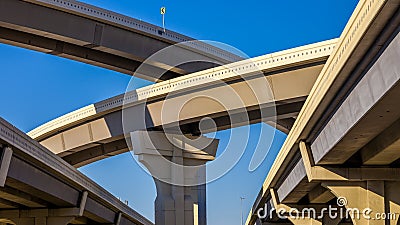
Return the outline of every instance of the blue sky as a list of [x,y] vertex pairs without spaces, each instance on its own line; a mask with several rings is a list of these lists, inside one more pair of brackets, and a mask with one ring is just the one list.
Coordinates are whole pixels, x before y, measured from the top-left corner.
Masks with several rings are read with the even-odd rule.
[[[109,1],[85,0],[85,2],[125,14],[160,26],[162,20],[158,10],[162,6],[167,6],[166,23],[167,28],[198,39],[223,42],[239,49],[251,57],[306,44],[338,37],[343,29],[358,1],[354,0],[264,1],[249,0],[245,1],[227,1],[204,0],[200,1],[166,0],[135,1],[129,0]],[[92,103],[123,93],[131,77],[119,73],[57,57],[2,44],[0,44],[1,92],[0,98],[1,104],[0,115],[24,131],[28,131],[41,124],[66,113]],[[260,127],[267,131],[263,139],[273,134],[273,130],[266,125],[252,125],[251,136],[244,155],[239,162],[227,175],[208,185],[208,225],[233,224],[240,225],[240,197],[245,196],[243,211],[246,216],[277,153],[285,138],[284,134],[277,132],[268,157],[256,171],[248,173],[248,166],[257,142]],[[153,202],[156,194],[152,178],[138,166],[129,153],[91,164],[80,169],[83,172],[120,198],[129,201],[129,205],[150,219],[154,219]],[[229,131],[217,132],[217,136],[221,141],[220,146],[225,146],[229,140]],[[136,79],[135,83],[139,88],[150,83]],[[231,140],[236,143],[242,140]]]

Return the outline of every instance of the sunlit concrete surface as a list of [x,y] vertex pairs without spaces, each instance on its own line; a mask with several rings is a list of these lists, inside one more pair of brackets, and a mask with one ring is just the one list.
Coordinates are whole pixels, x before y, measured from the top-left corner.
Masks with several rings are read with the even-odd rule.
[[[283,51],[238,62],[199,72],[163,82],[136,90],[131,94],[118,96],[83,108],[49,122],[33,130],[28,134],[75,166],[81,166],[97,160],[128,151],[124,135],[122,119],[122,108],[124,101],[129,101],[131,111],[135,121],[151,121],[138,128],[145,129],[173,126],[179,121],[181,131],[190,134],[199,135],[199,123],[203,117],[213,118],[218,130],[222,130],[247,124],[262,122],[275,122],[284,131],[288,131],[301,108],[326,60],[335,47],[336,39],[322,42]],[[232,89],[238,101],[228,106],[219,105],[207,98],[200,98],[196,96],[232,96]],[[240,114],[245,113],[249,115],[249,121],[238,120],[235,125],[228,119],[236,112]],[[271,88],[272,95],[268,96],[264,86],[260,86],[265,78]],[[252,78],[251,75],[258,72],[266,76]],[[175,108],[183,105],[178,116]],[[264,118],[261,118],[260,110],[264,110]],[[148,114],[144,115],[144,106]]]
[[398,122],[400,115],[397,98],[400,90],[398,86],[400,75],[400,68],[397,62],[400,58],[400,24],[399,1],[367,0],[359,3],[341,36],[336,47],[324,67],[296,120],[267,177],[247,220],[247,224],[273,224],[281,222],[291,224],[397,224],[398,219],[369,220],[365,218],[328,218],[326,214],[320,214],[321,218],[311,217],[283,220],[274,215],[262,220],[258,219],[257,211],[266,204],[272,207],[285,209],[310,207],[319,208],[330,205],[338,207],[340,200],[346,199],[345,208],[370,208],[375,212],[400,214],[400,199],[398,192],[400,171],[398,162],[399,156],[396,148],[398,140]]

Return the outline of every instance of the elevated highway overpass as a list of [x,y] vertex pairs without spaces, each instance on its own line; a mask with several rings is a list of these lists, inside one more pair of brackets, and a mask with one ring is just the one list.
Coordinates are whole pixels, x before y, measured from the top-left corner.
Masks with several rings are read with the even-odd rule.
[[[125,135],[136,130],[149,130],[156,138],[161,137],[159,131],[179,128],[184,134],[198,136],[207,132],[261,122],[270,123],[289,135],[270,170],[247,220],[247,224],[363,224],[394,225],[399,223],[400,209],[400,197],[398,190],[400,183],[400,162],[399,145],[400,111],[398,105],[400,70],[400,13],[398,0],[362,0],[358,5],[339,40],[332,40],[292,49],[242,61],[236,56],[203,43],[195,42],[180,49],[183,55],[203,59],[212,63],[193,63],[171,68],[160,80],[148,73],[139,76],[159,83],[85,107],[49,122],[29,133],[39,144],[4,121],[0,119],[0,223],[32,224],[152,224],[73,168],[128,151]],[[170,31],[164,32],[158,27],[102,9],[78,2],[65,0],[2,0],[0,4],[0,42],[60,56],[130,74],[149,56],[162,48],[191,39]],[[194,187],[197,193],[188,188],[175,189],[156,181],[158,208],[175,195],[192,196],[195,200],[175,202],[174,215],[165,217],[161,214],[169,209],[162,208],[156,218],[159,224],[171,224],[172,219],[180,219],[180,213],[190,210],[193,215],[184,218],[191,220],[172,224],[193,224],[193,217],[205,218],[205,186]],[[307,208],[320,209],[327,206],[363,209],[368,208],[375,212],[391,213],[399,217],[374,220],[343,217],[329,218],[323,213],[318,213],[318,218],[310,217],[281,219],[276,213],[276,209]],[[207,97],[214,96],[229,96],[233,90],[240,100],[226,107]],[[123,109],[137,116],[134,120],[146,122],[124,130]],[[170,68],[162,62],[149,62],[149,72]],[[214,140],[210,153],[198,161],[212,160],[218,142]],[[265,80],[271,88],[272,95],[262,88]],[[187,203],[201,207],[196,213],[192,208],[186,208]],[[269,215],[263,219],[257,218],[260,210]],[[177,114],[170,106],[181,106]],[[204,123],[204,118],[211,118],[214,123]],[[344,198],[346,205],[336,200]],[[225,66],[214,67],[217,63]]]
[[52,225],[85,224],[142,225],[152,225],[152,223],[108,192],[50,151],[4,120],[0,117],[0,224],[32,225]]
[[[0,42],[50,54],[102,67],[130,75],[141,65],[144,60],[158,51],[172,45],[183,42],[189,42],[174,49],[176,57],[184,57],[188,59],[197,59],[198,61],[176,66],[162,60],[155,62],[147,61],[148,67],[145,74],[136,74],[136,76],[153,81],[165,80],[186,74],[243,59],[234,54],[203,42],[201,42],[169,30],[164,32],[163,28],[107,10],[73,0],[1,0],[0,5]],[[154,72],[165,69],[169,71],[160,78],[151,76]]]
[[[363,224],[398,224],[399,218],[400,198],[398,194],[400,169],[399,132],[400,111],[398,98],[400,90],[399,84],[400,74],[400,14],[400,1],[384,0],[366,0],[359,3],[311,91],[275,161],[266,178],[245,224]],[[353,218],[345,212],[343,217],[330,218],[319,210],[329,206],[339,208],[363,210],[367,208],[372,210],[371,219],[362,216]],[[316,208],[317,216],[306,216],[302,218],[289,217],[287,213],[292,209],[301,210],[305,208]],[[379,220],[375,217],[376,213],[396,216]],[[286,218],[277,217],[277,209],[284,209]],[[264,218],[259,218],[260,211]]]
[[[213,119],[217,130],[222,130],[242,125],[247,122],[251,124],[261,122],[271,123],[277,119],[277,125],[281,130],[286,131],[290,128],[327,59],[334,48],[336,40],[330,40],[266,55],[198,72],[159,83],[85,107],[49,122],[31,131],[29,135],[76,167],[82,166],[101,159],[128,151],[124,134],[140,129],[155,130],[166,130],[178,126],[186,134],[197,135],[212,130],[213,126],[207,127],[207,123],[200,124],[201,120],[206,117]],[[132,119],[136,121],[148,121],[136,128],[123,129],[123,103],[129,103],[124,108],[132,113]],[[232,96],[232,90],[239,98],[238,102],[227,107],[217,103],[209,96]],[[272,95],[268,96],[268,91],[264,90],[263,80],[267,81],[272,90]],[[238,118],[233,122],[232,117]],[[261,72],[261,76],[256,75]]]

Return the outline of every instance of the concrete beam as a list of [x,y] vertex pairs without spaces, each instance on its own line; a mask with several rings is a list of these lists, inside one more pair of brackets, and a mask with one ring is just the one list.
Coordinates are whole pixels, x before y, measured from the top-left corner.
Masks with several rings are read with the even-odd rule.
[[[1,2],[0,9],[0,27],[3,28],[0,33],[0,41],[6,43],[39,51],[115,70],[131,75],[145,59],[162,49],[185,40],[188,41],[192,39],[168,30],[168,36],[162,31],[160,35],[156,30],[162,30],[161,28],[118,14],[86,4],[74,1],[63,0],[57,1],[14,1],[6,0]],[[161,79],[168,79],[192,72],[242,59],[233,54],[204,43],[199,43],[177,48],[177,56],[192,58],[211,62],[193,62],[186,65],[172,65],[171,71],[166,73]],[[167,62],[150,62],[148,74],[139,74],[142,78],[154,81],[158,79],[153,77],[151,71],[158,71],[169,67]],[[25,20],[23,15],[30,12],[31,16],[29,20]],[[46,22],[52,20],[51,24]]]
[[66,209],[28,209],[24,210],[19,209],[15,210],[0,210],[0,218],[8,219],[17,225],[66,225],[76,218],[76,214],[80,210]]
[[[398,27],[398,22],[391,20],[393,16],[398,10],[399,3],[395,0],[389,0],[387,1],[360,1],[345,28],[335,49],[318,78],[293,127],[280,151],[263,184],[262,191],[258,198],[254,208],[259,207],[264,204],[265,200],[257,201],[260,199],[265,199],[269,194],[269,188],[276,186],[282,176],[284,176],[287,168],[292,162],[298,152],[298,142],[314,135],[318,131],[314,128],[321,122],[321,118],[326,113],[326,109],[331,105],[333,100],[343,85],[354,74],[355,68],[362,73],[368,66],[376,55],[382,48],[393,33]],[[247,219],[246,224],[251,225],[255,222],[256,216],[252,210]]]
[[[84,208],[84,217],[96,222],[103,223],[115,223],[116,212],[121,212],[124,216],[121,218],[122,224],[138,224],[149,225],[154,224],[119,200],[75,169],[66,162],[35,141],[29,138],[24,132],[20,131],[4,120],[0,117],[0,142],[7,146],[11,146],[14,150],[7,177],[5,187],[1,188],[0,194],[0,198],[19,204],[19,207],[26,208],[42,208],[46,209],[52,207],[54,215],[72,215],[80,215]],[[57,212],[57,208],[71,208],[63,210]],[[91,194],[85,194],[85,191]]]
[[314,190],[315,192],[310,196],[312,201],[316,202],[326,200],[323,204],[333,198],[327,191],[318,190],[318,183],[326,181],[400,181],[400,168],[382,168],[376,167],[356,168],[352,168],[321,166],[316,166],[313,160],[311,149],[304,141],[301,141],[299,145],[302,158],[297,163],[277,189],[277,194],[281,202],[288,204],[291,203],[296,203],[302,199],[305,196]]
[[3,209],[12,209],[21,207],[21,205],[20,205],[15,202],[0,198],[0,208]]
[[306,196],[308,192],[314,188],[318,184],[308,181],[305,167],[302,161],[300,159],[297,163],[277,189],[277,193],[280,200],[283,203],[289,204],[290,203],[296,203],[305,196]]
[[10,220],[17,225],[67,225],[72,221],[74,220],[74,217],[41,217],[33,218],[27,217],[23,217],[21,218],[11,218]]
[[17,182],[6,182],[6,186],[20,190],[22,185],[26,187],[33,187],[29,194],[50,202],[57,205],[69,205],[73,206],[79,201],[79,197],[80,193],[75,189],[69,185],[55,178],[46,172],[43,171],[36,168],[32,165],[20,159],[13,157],[11,161],[10,167],[8,175],[8,179],[12,180]]
[[[293,204],[285,204],[279,201],[278,196],[274,189],[270,189],[271,199],[275,208],[276,212],[281,211],[281,216],[286,216],[291,223],[295,225],[339,225],[343,218],[339,214],[335,219],[330,215],[324,211],[328,206],[324,204],[311,204],[307,205],[301,204],[303,205]],[[315,214],[311,213],[307,214],[311,208],[315,210]],[[273,224],[279,224],[277,223],[270,223]],[[281,210],[284,210],[284,214]],[[298,213],[297,215],[296,210]]]
[[272,121],[267,121],[266,123],[271,126],[276,128],[276,129],[281,131],[282,132],[286,134],[288,134],[293,125],[295,121],[295,118],[291,117],[283,119],[278,119],[275,123]]
[[372,140],[360,150],[363,164],[368,165],[388,165],[400,158],[400,154],[398,150],[400,147],[400,120],[398,120],[387,128],[376,137]]
[[[138,124],[145,129],[164,129],[167,133],[170,129],[176,131],[179,121],[179,128],[184,134],[200,135],[199,124],[202,118],[209,117],[213,119],[218,130],[226,129],[254,123],[270,121],[277,119],[282,122],[297,115],[301,108],[309,90],[316,77],[310,75],[316,74],[322,67],[318,65],[299,71],[297,70],[251,80],[252,84],[267,82],[271,83],[277,98],[276,107],[272,104],[273,100],[266,96],[262,99],[257,99],[254,94],[256,90],[260,96],[264,90],[263,85],[253,86],[257,89],[252,91],[247,82],[239,82],[229,85],[198,90],[193,89],[187,94],[167,99],[160,99],[148,103],[145,107],[141,104],[136,104],[128,109],[135,114],[136,121],[152,121],[145,124]],[[94,161],[127,151],[128,149],[124,142],[122,119],[122,109],[123,95],[101,102],[93,107],[87,107],[43,125],[45,131],[49,127],[55,128],[47,131],[47,137],[43,137],[43,128],[37,129],[41,144],[47,147],[64,158],[74,166],[81,166]],[[218,99],[222,92],[229,95],[233,88],[238,96],[246,102],[237,101],[233,106],[225,107],[211,99]],[[308,85],[298,85],[285,92],[289,84],[295,86],[299,78]],[[215,127],[206,125],[200,130],[204,132],[211,132]],[[74,116],[83,114],[88,116],[79,117],[79,121],[75,121]],[[177,106],[184,105],[177,116],[176,112]],[[142,113],[144,107],[148,110],[148,114]],[[138,90],[139,95],[147,92]],[[55,130],[59,131],[53,134]]]
[[[149,115],[156,126],[166,125],[166,122],[160,123],[159,110],[164,103],[165,97],[169,96],[168,100],[171,106],[182,105],[182,100],[192,99],[189,104],[200,111],[190,112],[191,107],[185,107],[180,118],[179,122],[189,121],[200,114],[201,116],[221,113],[228,110],[233,112],[237,108],[244,108],[257,107],[266,103],[270,104],[274,101],[278,106],[301,101],[303,102],[311,89],[327,58],[332,50],[336,40],[330,40],[323,42],[317,43],[267,55],[226,65],[177,78],[167,82],[162,82],[136,90],[135,93],[128,94],[130,103],[136,105],[151,99],[148,109],[154,113]],[[106,114],[120,109],[124,101],[121,95],[94,105],[90,110],[89,106],[71,113],[48,123],[30,132],[30,136],[40,141],[55,134],[55,129],[64,130],[67,125],[76,125],[97,114]],[[233,90],[242,100],[244,104],[230,104],[227,109],[211,101],[213,108],[204,113],[204,107],[197,107],[200,103],[210,99],[194,98],[202,94],[206,96],[219,96],[222,90],[229,95]],[[273,89],[273,96],[267,96],[266,80]],[[262,75],[263,71],[268,79],[264,79],[260,76],[254,76],[254,74]],[[172,118],[168,118],[167,122],[177,122]],[[260,99],[255,98],[256,91],[260,95]],[[242,78],[247,78],[245,83]],[[175,104],[177,99],[180,104]]]
[[[323,182],[322,185],[330,190],[335,196],[344,200],[345,206],[348,209],[352,210],[357,209],[360,213],[354,211],[350,211],[349,215],[354,225],[366,225],[370,224],[377,225],[397,225],[398,223],[400,211],[400,197],[398,190],[399,182],[373,181],[367,181],[365,182]],[[382,214],[395,216],[392,218],[381,219],[377,216]],[[367,214],[362,214],[364,209],[368,209],[373,213]]]
[[400,93],[400,65],[393,59],[400,59],[400,35],[398,29],[394,38],[346,98],[311,145],[314,157],[317,164],[343,164],[353,155],[372,139],[400,117],[400,111],[397,105],[397,99]]
[[9,168],[13,152],[11,148],[9,147],[4,147],[0,146],[1,151],[0,166],[0,187],[4,187],[8,173]]
[[[55,40],[48,37],[42,36],[2,27],[0,27],[0,42],[7,44],[54,55],[72,60],[89,64],[111,70],[130,75],[141,65],[141,62],[121,56],[115,55],[90,48],[69,43],[59,40]],[[182,74],[171,71],[167,71],[163,79],[171,78],[182,75]],[[149,70],[156,71],[161,70],[150,66]]]
[[309,182],[318,181],[325,181],[329,180],[334,181],[365,181],[369,180],[380,181],[400,181],[400,168],[386,168],[376,167],[354,168],[346,168],[323,166],[315,166],[313,159],[312,153],[308,144],[301,140],[299,146],[308,180]]
[[335,198],[335,196],[327,189],[319,185],[318,185],[308,193],[308,198],[310,203],[315,204],[321,204],[326,203]]
[[[18,204],[18,206],[26,207],[31,208],[45,208],[48,206],[48,202],[44,200],[37,197],[33,196],[29,193],[13,188],[7,186],[2,188],[0,194],[0,198],[15,203],[13,204]],[[15,207],[18,208],[20,207]]]

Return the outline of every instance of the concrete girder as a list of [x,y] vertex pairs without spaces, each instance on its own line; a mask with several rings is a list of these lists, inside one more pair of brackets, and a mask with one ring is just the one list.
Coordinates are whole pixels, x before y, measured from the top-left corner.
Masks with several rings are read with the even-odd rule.
[[[209,87],[217,88],[222,85],[231,84],[238,89],[245,88],[244,86],[233,83],[243,82],[243,78],[257,84],[249,76],[263,72],[268,78],[270,85],[273,89],[274,99],[278,105],[280,101],[287,102],[296,97],[306,97],[311,88],[327,57],[332,50],[336,40],[330,40],[322,42],[283,51],[262,56],[199,72],[171,80],[167,82],[163,82],[136,90],[134,94],[128,94],[129,99],[133,98],[132,104],[139,104],[146,100],[153,102],[162,100],[167,96],[181,96],[188,93],[199,92]],[[110,111],[114,111],[122,106],[121,95],[99,103],[81,110],[69,114],[63,117],[64,122],[56,120],[50,122],[28,133],[35,139],[42,140],[55,133],[51,131],[62,129],[70,123],[76,124],[79,120],[84,120],[87,116],[91,117],[98,113],[105,114]],[[249,101],[254,101],[254,97],[250,97]]]
[[78,207],[65,208],[49,209],[44,208],[36,209],[26,209],[22,210],[20,209],[0,210],[0,218],[6,218],[12,221],[17,225],[21,224],[22,225],[47,225],[68,224],[72,220],[78,217],[82,217],[84,213],[87,200],[88,196],[88,192],[86,191],[82,193],[78,206]]
[[[156,30],[162,30],[161,28],[118,14],[86,4],[74,1],[62,0],[57,2],[51,1],[16,1],[6,0],[1,2],[0,11],[0,41],[5,43],[27,48],[103,67],[132,75],[143,61],[157,51],[180,42],[194,40],[171,31],[159,34]],[[198,43],[175,49],[178,56],[183,56],[209,62],[191,63],[182,66],[169,65],[165,62],[149,62],[149,71],[157,71],[172,67],[161,79],[168,79],[188,73],[243,59],[233,54],[207,44],[198,42]],[[156,81],[150,72],[146,74],[140,74],[141,78]],[[28,20],[25,15],[30,15]]]
[[[332,218],[328,215],[324,213],[323,208],[327,206],[318,204],[314,205],[306,205],[286,204],[282,203],[279,198],[275,190],[272,187],[270,190],[271,198],[275,208],[276,212],[283,210],[287,214],[287,218],[292,224],[297,225],[338,225],[343,218],[338,217]],[[297,210],[302,213],[304,209],[315,209],[315,214],[310,213],[307,215],[306,213],[297,215],[294,210]]]
[[[77,126],[63,132],[61,132],[43,141],[40,143],[47,147],[74,166],[79,167],[87,164],[96,161],[125,152],[130,151],[124,137],[121,110],[107,115],[100,119],[94,120],[80,126]],[[277,106],[276,111],[278,118],[292,117],[302,106],[302,102],[297,102],[295,103],[290,103],[285,105]],[[231,127],[228,117],[219,117],[214,118],[220,129]],[[260,114],[255,111],[250,111],[249,116],[250,124],[260,122]],[[191,130],[199,129],[197,124],[194,129],[190,127]],[[190,129],[185,126],[185,130]],[[264,118],[265,121],[270,118]]]
[[[192,88],[186,87],[185,91],[180,91],[178,87],[173,87],[174,92],[168,93],[169,85],[175,85],[165,82],[160,83],[156,86],[137,91],[138,97],[145,93],[151,93],[151,101],[144,106],[141,98],[131,109],[147,107],[152,124],[147,125],[156,129],[174,127],[178,121],[183,132],[199,135],[199,121],[204,117],[211,117],[217,125],[217,129],[220,130],[243,125],[239,123],[233,125],[229,116],[240,118],[248,117],[250,121],[243,121],[248,124],[271,121],[275,119],[288,129],[302,106],[318,74],[323,66],[324,56],[332,47],[331,41],[315,44],[311,47],[301,47],[288,51],[283,59],[287,58],[288,62],[280,62],[279,70],[267,69],[269,65],[264,66],[268,76],[250,78],[245,82],[237,79],[238,74],[228,69],[221,69],[224,76],[219,84],[215,85],[216,78],[212,78],[214,72],[205,71],[194,77],[180,78],[182,85],[191,84]],[[100,159],[127,151],[127,146],[120,142],[124,138],[121,109],[124,96],[119,96],[82,109],[59,118],[34,130],[30,134],[51,150],[68,160],[73,166],[81,166]],[[223,92],[228,96],[233,91],[244,102],[240,105],[239,100],[235,107],[225,108],[211,100],[200,96],[221,96]],[[167,102],[169,106],[180,105],[189,99],[188,104],[184,104],[178,118],[171,117],[177,113],[170,113],[170,117],[162,118],[164,107]],[[266,88],[258,87],[264,82],[269,82],[274,99],[262,94],[262,99],[256,99],[254,92],[260,92]],[[240,69],[249,63],[251,69],[253,64],[259,65],[268,59],[272,63],[271,58],[262,57],[253,61],[243,62],[238,66],[232,65]],[[302,59],[293,59],[293,54],[304,55],[299,57],[309,57]],[[315,56],[306,55],[311,48]],[[259,70],[253,69],[245,72],[250,74]],[[275,100],[276,112],[271,106]],[[166,94],[173,96],[165,99]],[[249,84],[257,89],[253,91]],[[195,84],[199,82],[205,82],[205,84]],[[262,110],[264,119],[260,117]],[[76,117],[80,119],[71,119]],[[246,116],[242,111],[246,112]]]
[[[400,196],[398,192],[398,189],[400,182],[376,181],[356,182],[328,182],[328,181],[321,184],[327,188],[337,197],[345,200],[347,210],[351,210],[350,216],[354,225],[366,225],[370,224],[377,225],[397,225],[400,214]],[[369,210],[369,213],[365,214],[365,210]],[[355,209],[360,211],[352,211]]]
[[20,217],[18,218],[14,218],[6,219],[7,223],[9,221],[14,224],[17,225],[67,225],[72,221],[74,220],[74,217]]
[[[325,66],[307,100],[273,165],[267,177],[264,182],[263,186],[252,210],[249,214],[246,224],[252,225],[256,221],[256,216],[254,210],[262,205],[269,194],[269,188],[277,186],[286,175],[298,158],[298,144],[301,140],[305,140],[309,142],[313,141],[332,114],[338,108],[336,103],[340,104],[346,95],[351,89],[356,81],[360,78],[371,65],[391,40],[398,27],[399,2],[397,0],[379,1],[367,0],[365,1],[360,1],[352,16],[347,24],[335,49]],[[389,66],[383,69],[389,70],[394,68]],[[341,157],[340,153],[335,156]],[[392,61],[396,58],[388,59]]]
[[[394,38],[349,94],[329,121],[312,143],[311,148],[313,152],[314,158],[317,164],[343,164],[352,156],[375,137],[396,121],[400,116],[400,112],[397,99],[400,93],[400,66],[397,62],[400,58],[400,27],[394,34]],[[385,163],[390,165],[392,157],[385,160],[377,164]]]
[[324,190],[319,189],[319,183],[327,181],[345,181],[349,182],[370,181],[400,181],[400,168],[383,168],[377,167],[355,168],[320,166],[315,165],[310,147],[310,146],[302,140],[299,145],[301,156],[301,158],[289,173],[277,189],[277,194],[282,203],[296,203],[305,196],[309,194],[310,201],[319,201],[324,200],[326,202],[333,198],[332,196]]
[[335,196],[327,189],[319,185],[318,185],[308,193],[308,199],[310,203],[315,204],[321,204],[326,203],[335,198]]
[[316,166],[313,160],[311,149],[309,145],[302,140],[299,145],[300,150],[302,158],[302,162],[305,168],[307,176],[309,182],[322,181],[400,181],[400,168],[369,167],[361,168],[330,167],[328,166]]
[[398,150],[400,146],[400,132],[398,132],[400,129],[400,120],[398,120],[391,125],[382,132],[361,149],[361,157],[364,165],[387,165],[395,161],[400,158],[400,154]]
[[329,190],[339,199],[344,198],[345,200],[347,209],[357,209],[361,211],[364,209],[370,209],[377,214],[386,213],[391,213],[396,216],[391,219],[381,220],[367,218],[363,215],[355,217],[350,215],[354,225],[361,224],[390,224],[397,225],[397,221],[400,215],[400,196],[397,191],[400,184],[400,168],[328,168],[321,166],[315,166],[310,148],[305,142],[300,142],[299,146],[304,164],[307,172],[308,181],[320,181],[322,186]]
[[19,206],[15,208],[21,207],[20,206],[32,208],[44,208],[48,206],[48,203],[39,198],[31,196],[31,195],[25,192],[16,190],[16,189],[8,187],[3,187],[0,193],[0,198],[18,205]]
[[273,127],[274,127],[282,132],[286,134],[288,134],[291,129],[292,128],[295,121],[295,118],[291,117],[283,119],[278,119],[276,122],[268,121],[265,123],[267,124]]
[[[4,187],[0,187],[0,202],[1,212],[0,219],[11,218],[15,218],[19,220],[32,221],[33,217],[41,218],[40,221],[47,221],[46,217],[75,217],[73,224],[90,224],[94,223],[107,224],[114,224],[121,220],[121,224],[154,224],[106,191],[97,184],[82,174],[59,157],[33,140],[29,138],[26,134],[0,118],[0,150],[12,149],[12,155]],[[0,168],[5,168],[7,160],[0,160],[3,163]],[[4,156],[7,151],[1,151],[0,154]]]
[[84,212],[88,194],[85,190],[82,194],[79,204],[77,208],[70,208],[48,209],[43,209],[13,210],[0,210],[0,218],[5,218],[2,220],[10,221],[17,225],[67,225],[78,217],[82,217]]

